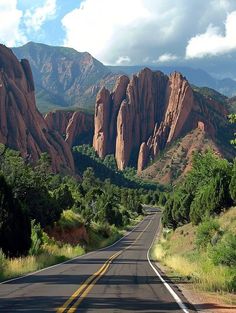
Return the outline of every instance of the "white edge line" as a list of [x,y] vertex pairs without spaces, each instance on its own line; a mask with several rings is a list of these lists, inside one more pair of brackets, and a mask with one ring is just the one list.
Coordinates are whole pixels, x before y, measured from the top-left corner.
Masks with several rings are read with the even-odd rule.
[[147,252],[147,259],[149,263],[149,264],[159,278],[167,289],[179,306],[183,311],[185,313],[189,313],[188,309],[187,308],[183,302],[180,298],[167,282],[164,279],[157,270],[151,262],[149,257],[150,251],[153,245],[157,235],[158,230],[159,232],[159,226],[157,230],[157,231],[151,244]]
[[25,275],[14,278],[0,282],[0,286],[1,285],[18,280],[22,279],[47,270],[50,269],[57,267],[63,264],[65,264],[77,259],[85,257],[91,254],[95,253],[99,251],[102,251],[106,249],[114,246],[120,242],[123,239],[129,235],[146,220],[146,216],[142,221],[137,224],[133,229],[112,244],[108,246],[98,249],[73,258],[60,263],[55,264],[45,268],[32,272]]

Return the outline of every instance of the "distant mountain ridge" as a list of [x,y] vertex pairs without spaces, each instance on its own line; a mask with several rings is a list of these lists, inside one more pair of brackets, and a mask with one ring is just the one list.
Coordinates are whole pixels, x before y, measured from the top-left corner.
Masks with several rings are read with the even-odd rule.
[[24,58],[28,60],[31,66],[34,78],[36,89],[36,98],[38,107],[42,112],[46,112],[56,108],[85,108],[91,110],[94,106],[96,95],[100,88],[104,85],[108,87],[113,85],[117,75],[114,74],[105,66],[86,52],[82,53],[70,48],[50,46],[44,44],[30,42],[21,47],[13,48],[15,55],[20,59]]
[[[30,42],[23,46],[12,49],[19,59],[28,59],[31,66],[34,78],[36,93],[36,104],[41,112],[46,113],[55,109],[64,109],[75,110],[79,108],[93,112],[97,93],[103,85],[111,91],[118,77],[122,74],[126,74],[130,76],[140,71],[145,66],[106,66],[97,60],[87,52],[78,52],[71,48],[51,46],[39,43]],[[150,66],[151,69],[155,71],[159,70],[168,75],[174,71],[180,72],[187,78],[190,83],[199,87],[207,87],[212,88],[230,97],[236,95],[236,81],[229,79],[217,80],[203,70],[184,67]]]

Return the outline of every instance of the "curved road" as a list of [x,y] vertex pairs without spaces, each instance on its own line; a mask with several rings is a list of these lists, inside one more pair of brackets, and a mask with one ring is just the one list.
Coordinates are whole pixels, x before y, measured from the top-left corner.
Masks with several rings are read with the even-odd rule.
[[147,253],[159,226],[161,216],[159,212],[150,212],[145,218],[134,230],[115,244],[102,250],[92,252],[62,264],[46,269],[25,277],[0,284],[0,312],[14,313],[21,312],[55,312],[59,313],[88,312],[101,313],[112,312],[171,312],[175,313],[180,312],[191,313],[193,312],[186,301],[175,286],[168,284],[164,285],[162,278],[159,277],[154,266],[152,268],[147,257]]

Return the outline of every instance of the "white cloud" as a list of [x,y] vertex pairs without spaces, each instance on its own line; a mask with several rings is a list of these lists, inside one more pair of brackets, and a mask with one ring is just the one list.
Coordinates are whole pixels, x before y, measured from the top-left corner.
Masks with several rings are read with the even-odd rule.
[[153,63],[159,63],[159,62],[163,63],[176,60],[179,58],[177,56],[170,53],[165,53],[161,55],[158,59],[153,61]]
[[159,61],[163,62],[167,61],[165,56],[167,51],[170,56],[178,55],[177,63],[185,57],[186,49],[189,39],[205,32],[210,23],[218,26],[217,35],[224,31],[224,23],[227,17],[227,12],[232,12],[236,10],[236,0],[174,0],[84,0],[79,8],[73,10],[64,16],[62,23],[66,34],[64,44],[66,46],[72,47],[79,51],[87,51],[105,63],[110,64],[115,64],[120,56],[127,56],[131,59],[130,64],[137,64],[151,62],[156,59],[156,54],[163,56]]
[[224,54],[229,52],[236,51],[236,11],[232,11],[227,17],[225,24],[225,32],[223,35],[219,27],[213,26],[211,23],[208,27],[205,33],[197,35],[189,40],[186,50],[186,58],[201,58],[207,56],[212,56]]
[[[80,8],[74,10],[69,13],[62,19],[62,23],[66,31],[66,38],[64,44],[80,51],[88,51],[99,59],[104,60],[109,46],[119,40],[118,35],[127,31],[127,29],[135,27],[145,20],[149,15],[149,11],[143,6],[142,0],[94,0],[87,0],[82,2]],[[120,57],[117,54],[116,60]],[[131,36],[131,42],[132,40],[132,34]]]
[[130,63],[131,60],[129,56],[120,56],[116,61],[115,63],[119,65],[127,64]]
[[6,45],[11,47],[18,44],[22,44],[26,42],[27,40],[25,36],[21,31],[20,28],[20,24],[23,12],[21,10],[17,9],[17,0],[1,0],[0,3],[0,37],[0,42],[5,44]]
[[24,23],[29,34],[32,30],[36,31],[40,30],[41,26],[43,25],[45,21],[49,20],[55,17],[56,9],[56,0],[46,0],[44,4],[35,8],[26,10],[24,16]]

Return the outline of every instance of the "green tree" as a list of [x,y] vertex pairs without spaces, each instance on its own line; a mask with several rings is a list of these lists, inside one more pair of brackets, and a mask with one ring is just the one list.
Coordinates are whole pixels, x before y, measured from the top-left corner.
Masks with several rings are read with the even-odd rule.
[[13,198],[13,194],[11,188],[7,184],[3,176],[0,176],[0,247],[7,256],[13,257],[27,254],[29,249],[31,245],[31,228],[30,221],[27,216],[22,209],[19,202]]

